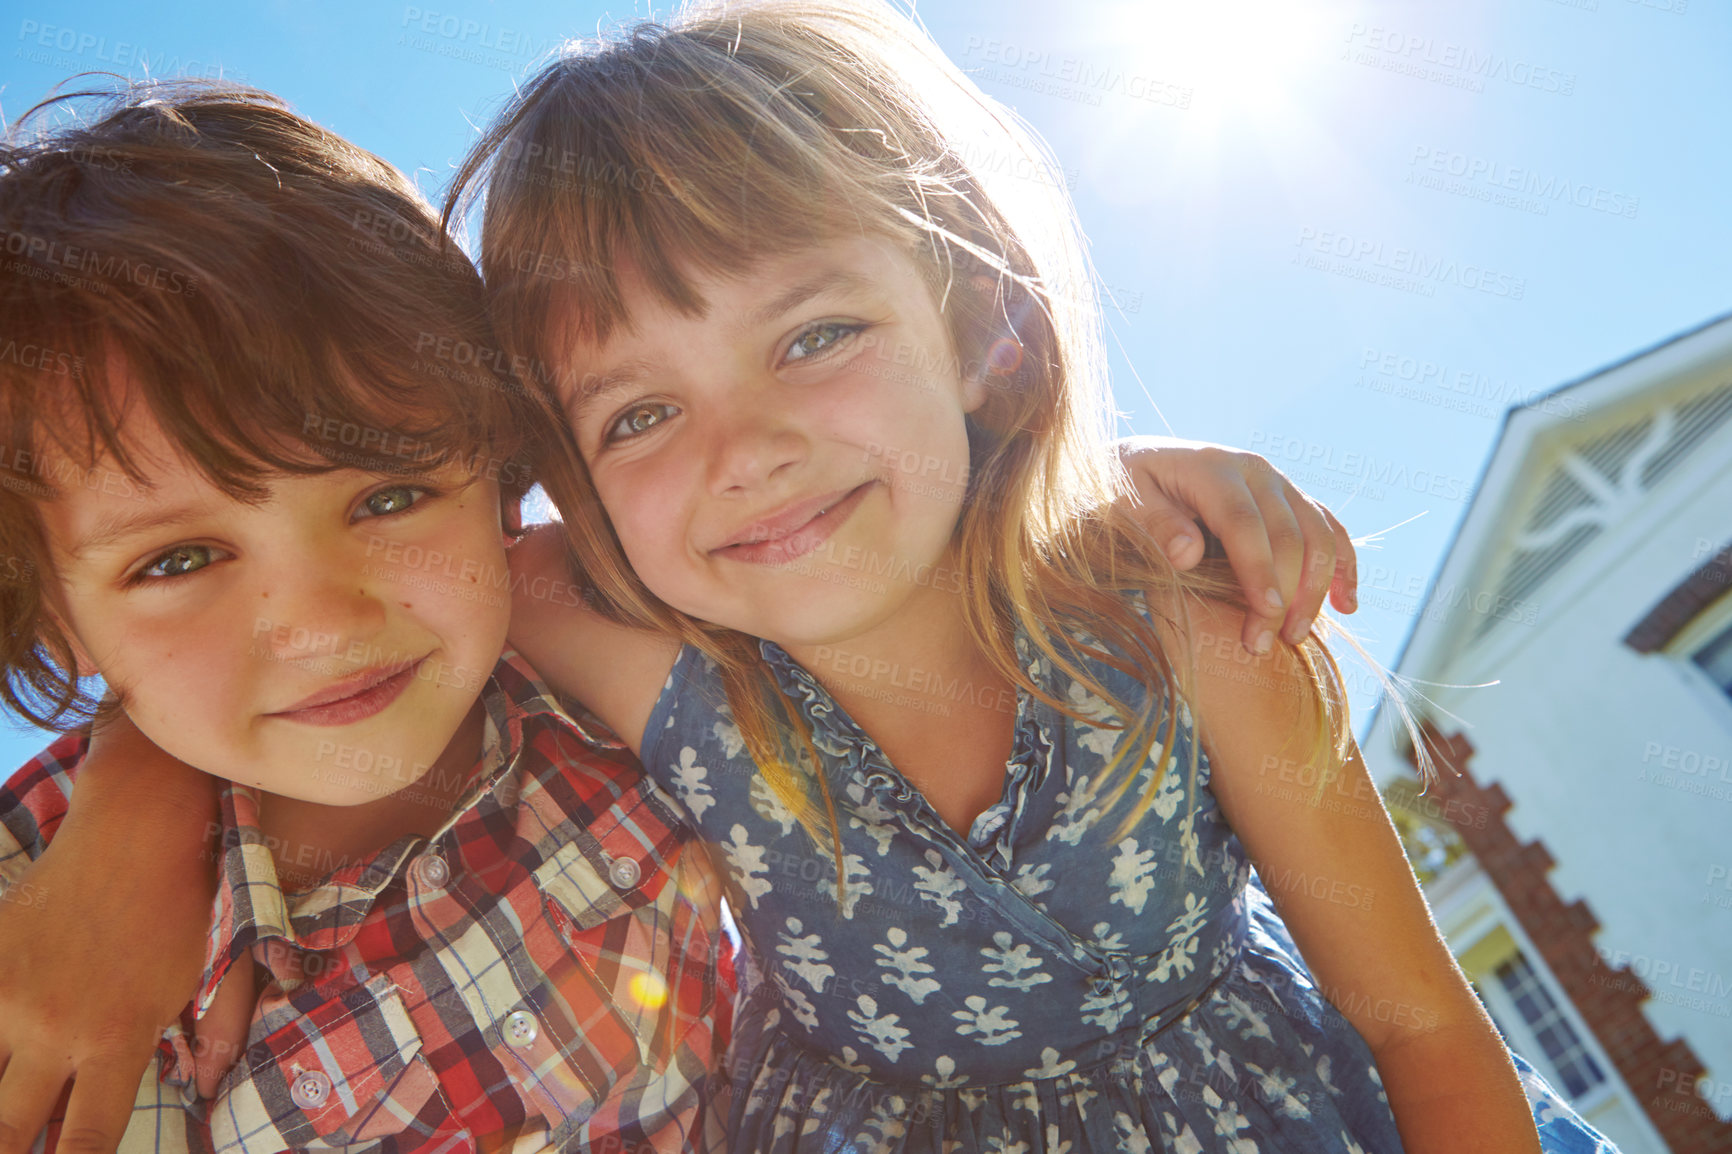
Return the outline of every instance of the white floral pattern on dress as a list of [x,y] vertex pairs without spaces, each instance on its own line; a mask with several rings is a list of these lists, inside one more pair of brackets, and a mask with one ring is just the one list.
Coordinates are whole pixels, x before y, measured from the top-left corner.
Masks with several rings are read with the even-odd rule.
[[1010,934],[1002,931],[994,934],[993,945],[982,948],[980,952],[988,959],[988,964],[982,967],[982,972],[994,975],[988,979],[988,986],[1025,991],[1052,980],[1051,975],[1041,971],[1043,960],[1033,954],[1032,947],[1027,944],[1014,944]]
[[[1125,802],[1104,805],[1119,779],[1107,771],[1121,735],[1102,696],[1070,681],[1018,634],[1017,655],[1054,700],[1072,704],[1080,719],[1020,694],[1006,795],[972,831],[951,831],[805,671],[772,645],[762,649],[780,685],[810,726],[841,826],[839,847],[819,847],[749,763],[708,658],[685,650],[645,731],[659,735],[644,756],[649,772],[684,798],[695,823],[728,866],[731,908],[750,949],[741,971],[752,981],[735,1016],[731,1126],[735,1154],[812,1154],[830,1150],[887,1154],[1155,1154],[1237,1154],[1278,1149],[1296,1154],[1362,1154],[1401,1148],[1385,1091],[1364,1041],[1321,996],[1211,792],[1208,758],[1197,754],[1188,710],[1164,710],[1161,724],[1178,726],[1165,762],[1117,769],[1134,776]],[[1547,1154],[1615,1154],[1523,1063],[1518,1058]],[[1142,691],[1116,669],[1081,658],[1101,684],[1128,702]],[[1130,803],[1154,790],[1140,818],[1123,829]],[[846,882],[838,901],[837,857]]]
[[1141,850],[1135,837],[1127,837],[1118,843],[1112,871],[1106,882],[1111,893],[1109,901],[1123,905],[1134,914],[1141,915],[1149,892],[1154,886],[1155,850]]
[[924,856],[929,866],[914,866],[915,888],[921,898],[937,905],[944,915],[941,926],[949,926],[956,923],[962,911],[962,903],[956,899],[968,886],[945,862],[936,849],[928,849]]
[[786,932],[779,934],[781,941],[776,951],[784,956],[783,967],[794,977],[805,983],[813,992],[822,993],[826,982],[835,976],[836,970],[827,962],[828,954],[822,947],[819,935],[815,933],[804,933],[804,927],[800,919],[791,917],[786,920]]
[[951,1015],[962,1023],[956,1027],[956,1032],[984,1046],[999,1046],[1020,1037],[1019,1022],[1009,1016],[1007,1006],[1001,1005],[988,1007],[986,998],[972,994],[964,1000],[965,1009],[956,1011]]
[[695,820],[701,821],[703,815],[716,801],[707,782],[707,768],[696,763],[697,751],[688,745],[681,752],[679,761],[674,771],[673,784],[676,794],[691,813]]
[[935,972],[935,967],[924,960],[929,952],[925,946],[909,946],[907,933],[898,927],[890,927],[886,934],[887,944],[875,944],[874,949],[880,956],[876,964],[894,972],[879,975],[882,981],[902,991],[917,1005],[923,1004],[927,996],[942,988],[940,982],[927,976]]

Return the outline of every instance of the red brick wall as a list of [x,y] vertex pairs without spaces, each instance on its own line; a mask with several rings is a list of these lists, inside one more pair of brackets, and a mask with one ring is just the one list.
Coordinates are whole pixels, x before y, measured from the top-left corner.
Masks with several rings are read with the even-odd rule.
[[1732,545],[1728,545],[1700,567],[1662,599],[1624,638],[1625,644],[1640,653],[1652,653],[1663,647],[1706,607],[1725,593],[1732,582]]
[[1674,1154],[1732,1154],[1732,1124],[1719,1121],[1712,1109],[1695,1095],[1696,1082],[1705,1074],[1703,1065],[1683,1040],[1661,1041],[1640,1006],[1651,994],[1642,979],[1625,967],[1608,969],[1591,938],[1599,923],[1583,900],[1565,904],[1547,879],[1554,860],[1541,842],[1520,843],[1502,817],[1512,804],[1500,785],[1479,786],[1468,769],[1474,747],[1460,733],[1446,739],[1428,723],[1424,731],[1441,773],[1431,791],[1443,806],[1451,801],[1486,807],[1488,818],[1482,828],[1466,822],[1455,827],[1513,913]]

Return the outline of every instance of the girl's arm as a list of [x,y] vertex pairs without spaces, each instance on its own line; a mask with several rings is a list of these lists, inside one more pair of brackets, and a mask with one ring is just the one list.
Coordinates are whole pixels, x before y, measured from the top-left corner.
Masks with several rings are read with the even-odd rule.
[[[1260,455],[1220,446],[1171,438],[1137,437],[1119,442],[1117,448],[1142,502],[1138,518],[1178,569],[1192,569],[1205,556],[1198,520],[1220,541],[1242,585],[1247,603],[1262,608],[1246,615],[1239,633],[1247,649],[1268,651],[1277,635],[1293,644],[1308,634],[1327,593],[1342,613],[1356,610],[1356,558],[1345,528],[1324,506],[1312,501]],[[637,752],[645,722],[678,653],[678,645],[658,635],[618,626],[577,605],[558,525],[531,528],[510,550],[514,597],[509,641],[555,690],[579,699]]]
[[42,902],[0,902],[0,1135],[0,1154],[24,1154],[45,1126],[69,1078],[75,1078],[60,1141],[72,1149],[109,1152],[117,1147],[162,1030],[177,1017],[197,986],[204,962],[214,886],[208,835],[217,828],[215,780],[166,757],[123,720],[102,729],[76,771],[72,804],[47,849],[20,878]]
[[[1318,727],[1310,713],[1317,696],[1302,668],[1284,647],[1249,667],[1217,657],[1205,634],[1233,636],[1242,624],[1240,612],[1206,604],[1192,615],[1191,653],[1196,661],[1195,704],[1211,768],[1211,786],[1230,825],[1240,838],[1318,984],[1367,1041],[1375,1058],[1403,1143],[1410,1154],[1541,1151],[1531,1112],[1507,1050],[1437,930],[1387,813],[1355,747],[1344,764],[1306,765]],[[1315,786],[1282,783],[1315,782],[1326,772],[1328,780],[1320,799]],[[1283,884],[1295,876],[1307,879],[1303,885]]]
[[508,557],[512,575],[513,600],[508,641],[556,692],[578,699],[638,755],[648,717],[678,656],[680,644],[669,636],[618,626],[581,605],[574,588],[561,527],[555,523],[534,526],[510,547]]
[[1205,550],[1197,527],[1199,518],[1221,542],[1250,608],[1239,637],[1251,652],[1270,651],[1276,637],[1295,645],[1308,634],[1327,593],[1338,612],[1356,611],[1356,552],[1344,527],[1326,507],[1310,499],[1261,455],[1219,445],[1146,435],[1118,441],[1118,450],[1141,499],[1140,519],[1177,569],[1188,570],[1201,561]]

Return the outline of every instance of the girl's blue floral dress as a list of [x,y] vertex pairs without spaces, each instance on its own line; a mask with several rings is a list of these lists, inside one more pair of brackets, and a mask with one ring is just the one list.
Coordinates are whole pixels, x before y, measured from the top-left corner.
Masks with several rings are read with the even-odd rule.
[[[714,664],[691,647],[682,653],[647,724],[642,758],[650,773],[677,793],[729,872],[730,904],[749,944],[729,1066],[731,1148],[739,1151],[1012,1152],[1397,1152],[1402,1147],[1376,1067],[1362,1037],[1320,992],[1213,797],[1202,752],[1193,803],[1187,786],[1192,720],[1181,708],[1174,754],[1144,820],[1115,840],[1126,804],[1106,810],[1102,777],[1119,732],[1077,721],[1023,693],[1016,704],[1014,749],[1000,801],[982,813],[964,837],[951,830],[807,671],[767,641],[761,652],[812,727],[842,824],[846,899],[837,904],[835,866],[758,776],[728,711]],[[1517,1058],[1547,1151],[1616,1152]],[[1110,717],[1107,706],[1018,639],[1018,653],[1037,682],[1089,718]],[[968,686],[908,689],[910,707],[970,708]],[[1142,689],[1096,662],[1090,666],[1123,701],[1140,702]],[[1135,790],[1152,780],[1154,764],[1144,766]]]

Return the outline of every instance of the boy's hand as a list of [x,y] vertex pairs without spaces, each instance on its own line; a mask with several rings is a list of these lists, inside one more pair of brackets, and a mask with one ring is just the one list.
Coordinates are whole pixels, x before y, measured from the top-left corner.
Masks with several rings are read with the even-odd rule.
[[1141,499],[1140,519],[1177,569],[1191,569],[1203,559],[1204,549],[1198,518],[1221,542],[1243,590],[1247,607],[1242,641],[1252,652],[1267,652],[1277,635],[1294,645],[1309,633],[1327,592],[1336,610],[1349,614],[1357,609],[1356,553],[1344,527],[1327,508],[1311,500],[1260,455],[1211,444],[1160,437],[1134,437],[1119,441],[1116,447]]
[[112,755],[97,741],[77,771],[73,802],[49,849],[25,875],[41,902],[0,904],[0,1154],[25,1154],[52,1116],[68,1079],[75,1079],[59,1140],[63,1152],[107,1152],[117,1148],[160,1035],[188,1002],[203,970],[214,878],[203,842],[217,812],[213,779],[178,764],[156,768],[166,757],[134,759],[134,741],[151,747],[132,731],[132,741],[117,740]]
[[210,1006],[196,1022],[191,1048],[194,1058],[196,1088],[200,1098],[208,1101],[215,1098],[221,1081],[243,1052],[258,998],[255,969],[251,959],[243,956],[235,961],[224,975]]

